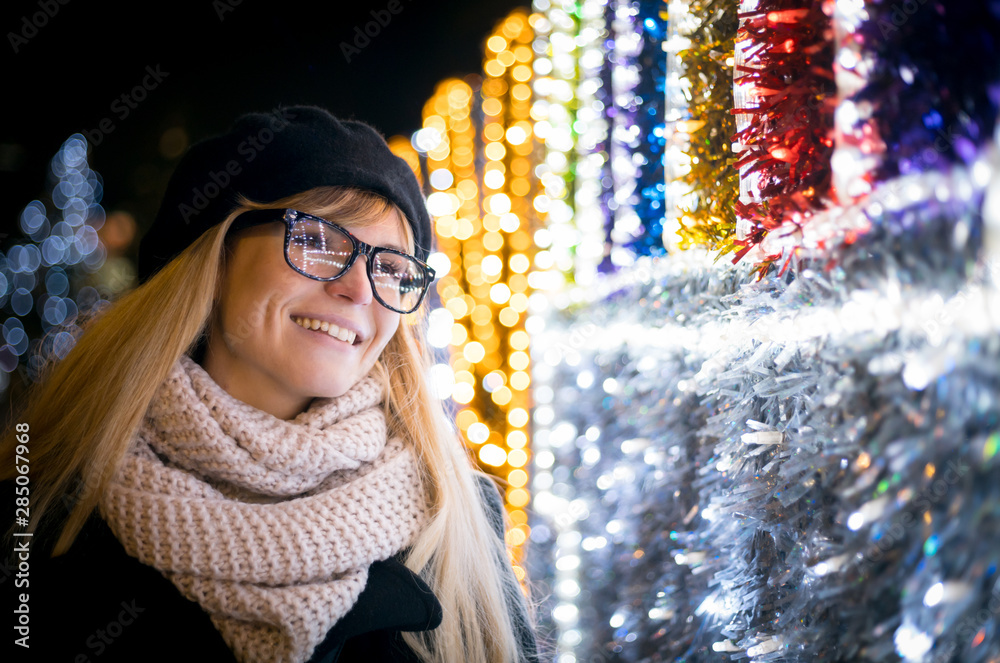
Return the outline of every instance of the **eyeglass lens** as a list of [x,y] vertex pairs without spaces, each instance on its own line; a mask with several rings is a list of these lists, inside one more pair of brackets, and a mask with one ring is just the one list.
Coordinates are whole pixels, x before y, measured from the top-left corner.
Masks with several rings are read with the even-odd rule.
[[[298,269],[317,278],[330,279],[342,273],[352,253],[353,245],[349,237],[334,227],[309,218],[298,218],[293,226],[287,250],[289,259]],[[376,297],[388,307],[402,311],[408,311],[416,307],[428,283],[421,265],[407,256],[386,252],[378,252],[374,257],[371,270]]]

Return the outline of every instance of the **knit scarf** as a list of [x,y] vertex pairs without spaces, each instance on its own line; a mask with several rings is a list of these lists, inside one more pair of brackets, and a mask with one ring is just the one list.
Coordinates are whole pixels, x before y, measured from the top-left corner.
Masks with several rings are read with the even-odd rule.
[[182,356],[158,391],[124,463],[100,502],[100,512],[128,554],[161,571],[187,598],[200,604],[241,663],[300,663],[309,659],[330,628],[351,609],[366,584],[369,566],[411,545],[425,517],[425,496],[413,451],[398,438],[389,439],[382,407],[383,387],[369,375],[337,399],[315,399],[308,409],[290,421],[282,420],[231,397],[193,359]]

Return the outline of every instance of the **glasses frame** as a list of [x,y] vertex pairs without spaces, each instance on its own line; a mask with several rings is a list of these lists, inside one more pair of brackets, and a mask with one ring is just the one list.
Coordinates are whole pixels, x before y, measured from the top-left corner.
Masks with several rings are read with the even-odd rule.
[[[284,249],[285,262],[295,271],[308,278],[323,282],[335,281],[349,272],[359,256],[364,255],[366,259],[366,272],[374,297],[383,307],[401,314],[408,314],[417,310],[423,301],[431,284],[436,276],[435,270],[422,261],[411,255],[393,248],[374,246],[361,241],[346,229],[325,219],[290,208],[278,209],[254,210],[240,215],[240,228],[267,222],[280,221],[285,224]],[[342,271],[335,276],[324,278],[307,273],[292,263],[289,254],[289,248],[294,226],[300,220],[312,220],[335,229],[348,237],[352,244],[352,252]],[[375,256],[380,253],[388,253],[403,256],[415,262],[421,269],[427,281],[416,304],[408,310],[398,309],[388,304],[379,296],[372,271]],[[284,212],[281,218],[275,218],[277,210]]]

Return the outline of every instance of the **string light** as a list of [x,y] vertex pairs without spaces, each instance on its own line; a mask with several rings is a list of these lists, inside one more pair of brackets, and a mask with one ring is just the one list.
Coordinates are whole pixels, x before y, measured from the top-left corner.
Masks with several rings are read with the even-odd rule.
[[456,425],[481,465],[506,480],[506,502],[513,526],[505,535],[513,551],[514,572],[523,579],[523,545],[531,534],[525,510],[532,497],[528,489],[530,357],[525,321],[532,289],[528,272],[536,252],[532,237],[539,224],[536,201],[540,192],[536,177],[541,155],[531,112],[535,54],[532,46],[540,16],[516,10],[499,23],[487,40],[482,75],[442,81],[424,107],[423,126],[408,140],[395,140],[390,145],[412,165],[419,164],[429,191],[427,202],[435,227],[439,252],[430,258],[442,267],[436,286],[441,305],[429,311],[429,340],[436,347],[451,350],[448,364],[434,366],[436,394],[457,404]]
[[95,275],[104,266],[107,252],[98,234],[105,222],[105,212],[99,204],[103,193],[103,183],[99,175],[90,169],[87,160],[87,143],[82,135],[74,134],[65,141],[49,165],[51,187],[49,205],[35,199],[26,205],[20,214],[19,225],[24,237],[0,254],[0,304],[4,318],[0,348],[0,393],[11,387],[11,373],[21,372],[22,383],[33,381],[46,357],[63,358],[75,345],[80,315],[100,307],[114,293],[101,286]]

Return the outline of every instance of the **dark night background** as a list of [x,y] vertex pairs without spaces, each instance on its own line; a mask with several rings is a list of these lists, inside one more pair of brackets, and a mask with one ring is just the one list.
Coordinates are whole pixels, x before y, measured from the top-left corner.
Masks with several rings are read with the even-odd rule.
[[[483,43],[495,24],[517,6],[528,8],[529,3],[512,0],[398,0],[403,8],[348,63],[340,44],[354,42],[355,30],[374,20],[370,12],[385,10],[389,0],[311,3],[299,1],[225,0],[167,3],[76,0],[17,0],[3,3],[0,19],[5,96],[0,111],[0,232],[8,234],[0,245],[7,246],[21,234],[16,228],[18,213],[28,201],[45,196],[45,168],[63,141],[74,132],[95,130],[103,118],[109,118],[115,129],[90,151],[90,166],[104,178],[103,208],[132,212],[142,233],[151,221],[181,146],[227,129],[233,118],[246,111],[270,111],[279,105],[320,104],[340,116],[367,121],[387,136],[410,133],[420,127],[422,107],[441,79],[481,72]],[[167,74],[124,119],[120,97],[142,83],[148,65]],[[25,31],[23,20],[41,11],[40,2],[59,11],[14,53],[10,35]]]

